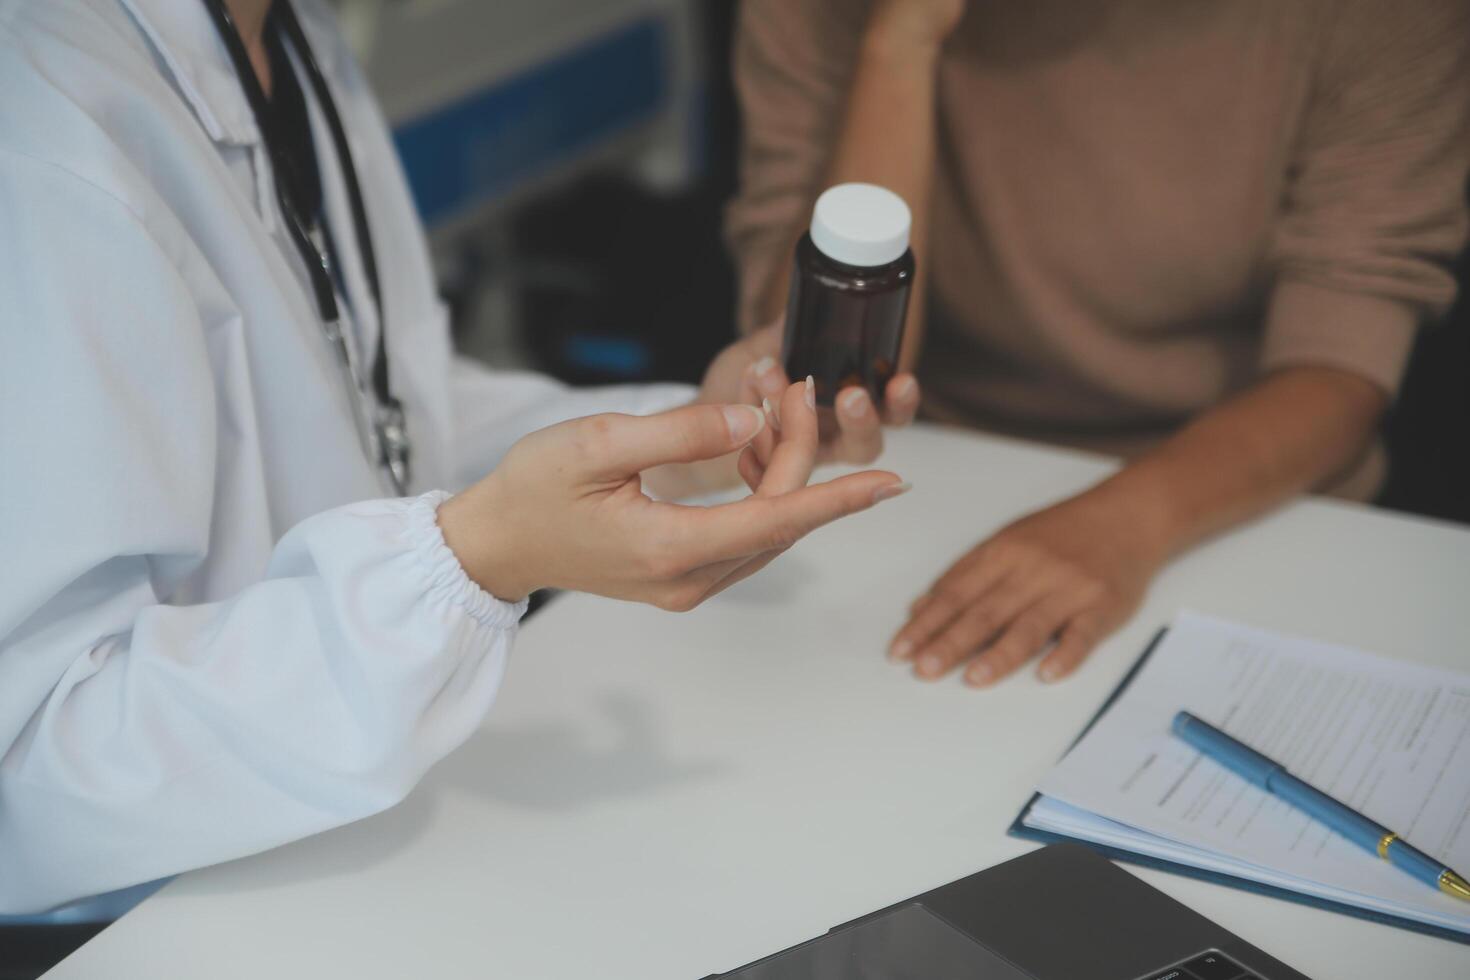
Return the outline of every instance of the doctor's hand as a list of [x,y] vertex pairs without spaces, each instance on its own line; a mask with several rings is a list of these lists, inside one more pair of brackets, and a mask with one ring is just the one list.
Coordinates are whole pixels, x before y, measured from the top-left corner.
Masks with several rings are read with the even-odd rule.
[[[907,487],[892,472],[868,471],[806,487],[817,453],[817,424],[807,385],[792,385],[781,401],[787,423],[780,435],[769,430],[762,410],[740,405],[695,405],[648,417],[608,414],[574,420],[533,433],[516,444],[490,476],[440,506],[438,520],[446,542],[471,578],[496,597],[513,602],[542,587],[570,589],[650,603],[667,610],[686,610],[753,573],[814,529],[902,492]],[[642,492],[640,473],[661,464],[693,462],[743,452],[758,438],[769,461],[753,495],[737,502],[706,508],[652,500]]]
[[911,607],[908,622],[895,637],[889,652],[892,660],[913,662],[915,676],[933,680],[964,664],[964,681],[975,686],[989,686],[1050,647],[1037,671],[1043,681],[1059,680],[1077,667],[1098,642],[1122,624],[1137,607],[1150,580],[1167,558],[1166,546],[1149,541],[1129,512],[1132,502],[1111,496],[1108,489],[1096,488],[1010,524],[958,560]]
[[[906,426],[913,421],[919,406],[921,389],[911,373],[899,373],[892,378],[886,388],[884,408],[881,414],[864,388],[850,387],[839,392],[835,400],[837,431],[820,442],[817,461],[866,465],[877,459],[883,448],[883,426]],[[781,350],[783,323],[777,323],[758,330],[722,351],[708,368],[697,401],[704,403],[738,403],[760,405],[763,399],[778,407],[783,393],[793,379],[788,379],[778,360]]]

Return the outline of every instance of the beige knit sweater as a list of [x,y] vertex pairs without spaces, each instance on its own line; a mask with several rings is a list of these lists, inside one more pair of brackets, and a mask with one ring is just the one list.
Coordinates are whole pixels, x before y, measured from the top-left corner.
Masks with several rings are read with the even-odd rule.
[[[1446,266],[1466,238],[1465,182],[1470,163],[1470,0],[970,0],[967,16],[944,50],[938,73],[938,139],[929,266],[932,299],[920,368],[929,416],[1017,434],[1126,453],[1137,451],[1271,369],[1300,364],[1329,365],[1357,373],[1394,393],[1417,326],[1446,308],[1455,288]],[[728,214],[728,237],[740,270],[745,316],[819,194],[869,4],[861,0],[743,0],[735,65],[746,130],[739,195]],[[1354,496],[1369,494],[1382,469],[1370,465],[1352,481]]]

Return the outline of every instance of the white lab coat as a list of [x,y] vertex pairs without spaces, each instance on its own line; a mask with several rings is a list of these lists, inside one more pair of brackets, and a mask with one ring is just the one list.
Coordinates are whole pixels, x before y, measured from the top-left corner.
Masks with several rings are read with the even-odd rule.
[[[417,497],[387,500],[378,470],[366,459],[300,263],[281,230],[266,152],[237,78],[199,0],[0,0],[0,646],[0,913],[25,912],[265,849],[390,807],[480,723],[498,687],[522,607],[497,601],[468,580],[436,528],[435,508],[444,495],[485,473],[522,433],[595,410],[652,411],[689,398],[683,386],[570,391],[538,375],[493,372],[454,357],[418,221],[381,115],[322,3],[297,0],[298,11],[349,130],[383,279],[393,383],[408,412]],[[334,151],[315,112],[328,219],[340,249],[354,350],[373,352],[377,333]]]

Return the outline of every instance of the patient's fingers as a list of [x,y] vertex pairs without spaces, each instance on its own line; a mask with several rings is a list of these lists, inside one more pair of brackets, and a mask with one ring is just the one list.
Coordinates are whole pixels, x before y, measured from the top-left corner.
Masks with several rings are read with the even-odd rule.
[[894,376],[888,383],[885,390],[884,421],[891,426],[905,426],[912,423],[920,406],[921,396],[920,386],[913,374],[903,373]]
[[1039,674],[1042,680],[1048,682],[1059,680],[1074,671],[1109,630],[1109,625],[1102,615],[1088,612],[1080,614],[1071,619],[1061,631],[1051,652],[1045,656],[1039,668]]
[[1036,599],[1035,591],[1028,582],[1007,580],[966,607],[941,630],[918,646],[914,654],[915,674],[923,679],[935,679],[942,676],[958,664],[971,658],[989,643],[1014,620],[1016,616]]
[[779,399],[791,382],[787,377],[783,368],[774,356],[767,355],[752,364],[747,372],[761,396],[770,398],[774,404]]
[[845,462],[864,465],[876,459],[882,451],[883,443],[882,424],[878,413],[866,389],[854,386],[840,391],[835,399],[835,411],[839,432],[833,451],[835,457]]

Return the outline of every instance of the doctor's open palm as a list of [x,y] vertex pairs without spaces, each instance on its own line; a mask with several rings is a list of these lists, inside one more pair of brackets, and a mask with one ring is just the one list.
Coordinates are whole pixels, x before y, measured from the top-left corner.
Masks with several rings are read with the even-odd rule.
[[[440,506],[439,523],[446,541],[472,579],[497,598],[514,601],[539,588],[556,587],[645,602],[670,610],[687,610],[756,571],[812,530],[900,493],[906,486],[892,473],[870,470],[807,487],[818,450],[817,424],[809,384],[795,384],[781,398],[778,431],[760,409],[738,405],[695,405],[647,417],[607,414],[578,419],[541,430],[519,441],[489,477]],[[640,473],[659,465],[696,462],[736,452],[747,454],[743,471],[761,474],[749,498],[716,506],[690,506],[651,499],[643,491]]]

